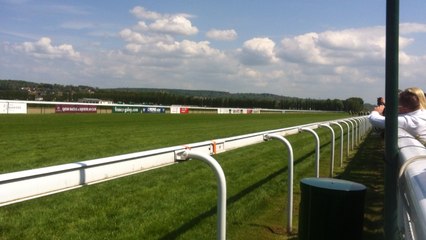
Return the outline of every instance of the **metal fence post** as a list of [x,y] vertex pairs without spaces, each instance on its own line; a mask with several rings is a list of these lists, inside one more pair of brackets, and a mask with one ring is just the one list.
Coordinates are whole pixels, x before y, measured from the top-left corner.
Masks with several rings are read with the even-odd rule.
[[217,224],[218,227],[217,232],[217,240],[226,240],[226,181],[224,173],[219,163],[215,159],[210,156],[206,154],[202,154],[194,152],[190,150],[185,150],[176,154],[177,156],[176,160],[180,161],[183,160],[187,160],[191,158],[198,159],[203,161],[209,165],[214,171],[217,178],[218,186],[217,215],[218,215]]
[[385,88],[386,104],[386,111],[385,115],[386,119],[385,126],[385,134],[386,138],[385,145],[385,158],[386,162],[385,167],[385,175],[384,192],[385,196],[384,205],[384,225],[385,239],[390,240],[394,240],[398,239],[397,214],[397,200],[396,196],[398,167],[398,157],[399,153],[397,136],[398,134],[398,96],[399,74],[399,0],[386,0],[386,47],[385,76],[386,84]]
[[331,149],[330,166],[330,173],[329,175],[332,179],[333,175],[334,169],[334,164],[335,142],[335,133],[332,127],[326,124],[321,124],[318,126],[328,128],[331,132]]
[[347,148],[347,157],[349,157],[350,147],[350,127],[348,123],[346,121],[342,120],[343,121],[339,121],[343,123],[347,126],[348,130],[347,135],[348,135]]
[[355,125],[352,121],[352,119],[347,119],[347,121],[351,124],[352,128],[352,137],[351,135],[352,141],[351,146],[352,146],[351,150],[354,150],[354,145],[355,139],[354,137],[356,133],[355,130]]
[[316,141],[315,157],[316,167],[316,177],[319,178],[319,173],[320,149],[320,141],[318,136],[316,132],[309,128],[305,127],[299,129],[299,132],[305,131],[311,133],[314,137]]
[[358,136],[358,126],[357,121],[353,118],[348,120],[351,122],[351,123],[353,127],[353,132],[352,139],[353,143],[352,150],[354,150],[354,146],[357,146],[358,144],[357,140]]
[[285,144],[288,150],[288,207],[288,213],[287,217],[288,221],[287,226],[287,230],[290,234],[292,231],[293,207],[293,167],[294,161],[293,150],[291,145],[288,140],[283,137],[283,136],[276,134],[267,134],[265,135],[264,136],[264,140],[268,140],[273,138],[279,140]]
[[344,136],[344,132],[343,128],[339,123],[335,122],[331,122],[330,124],[337,125],[340,129],[340,134],[341,132],[340,137],[340,167],[344,166],[343,165],[343,146],[344,142],[343,138]]
[[354,119],[357,124],[357,130],[358,128],[357,135],[357,139],[358,145],[360,144],[361,140],[361,129],[362,131],[361,126],[361,119],[357,118],[355,119]]

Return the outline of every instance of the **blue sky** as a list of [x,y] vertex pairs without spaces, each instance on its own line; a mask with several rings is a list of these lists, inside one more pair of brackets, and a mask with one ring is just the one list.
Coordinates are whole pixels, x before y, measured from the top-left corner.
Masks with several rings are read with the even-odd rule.
[[[368,0],[352,1],[330,0],[321,1],[307,0],[273,0],[263,1],[231,0],[201,1],[197,0],[93,1],[0,0],[0,79],[17,79],[37,82],[92,86],[101,88],[120,87],[172,88],[237,92],[267,93],[306,98],[335,99],[346,99],[350,97],[361,97],[366,102],[374,103],[376,97],[384,95],[385,35],[385,0]],[[426,88],[424,67],[426,63],[426,2],[421,0],[400,1],[400,88],[415,86]]]

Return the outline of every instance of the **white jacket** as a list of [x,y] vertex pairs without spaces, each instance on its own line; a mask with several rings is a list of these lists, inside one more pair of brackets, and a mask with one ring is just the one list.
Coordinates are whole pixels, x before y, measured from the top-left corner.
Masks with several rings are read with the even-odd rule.
[[[398,127],[403,129],[424,143],[426,143],[426,110],[416,110],[416,111],[404,114],[398,115]],[[381,115],[376,111],[373,111],[368,117],[371,124],[375,127],[385,129],[385,117]]]

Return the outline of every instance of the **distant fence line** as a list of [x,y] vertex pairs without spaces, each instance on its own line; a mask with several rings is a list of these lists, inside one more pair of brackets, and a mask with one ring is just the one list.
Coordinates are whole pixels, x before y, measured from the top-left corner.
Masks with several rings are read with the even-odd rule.
[[280,109],[243,108],[239,108],[231,107],[227,108],[221,107],[201,107],[197,106],[175,105],[166,106],[160,105],[133,104],[95,103],[73,102],[30,101],[16,100],[0,100],[0,114],[47,114],[62,113],[96,113],[100,114],[121,113],[145,113],[156,114],[167,113],[178,114],[201,113],[224,114],[249,114],[272,113],[299,112],[326,112],[328,111],[312,110]]

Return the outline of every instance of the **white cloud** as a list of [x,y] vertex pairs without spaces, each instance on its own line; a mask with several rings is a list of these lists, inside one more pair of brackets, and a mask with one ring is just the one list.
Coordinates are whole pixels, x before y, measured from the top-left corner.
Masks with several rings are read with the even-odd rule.
[[[167,86],[166,74],[170,79],[170,88],[177,82],[182,86],[201,89],[214,89],[221,86],[233,92],[250,91],[254,88],[262,92],[277,92],[293,96],[308,97],[326,97],[343,98],[348,97],[343,90],[334,96],[331,92],[337,87],[350,91],[362,81],[366,86],[381,86],[384,76],[384,27],[375,27],[334,31],[314,32],[283,38],[279,45],[269,38],[253,38],[244,42],[242,46],[234,51],[223,51],[213,48],[208,41],[192,41],[188,39],[178,41],[170,34],[161,33],[152,27],[151,23],[139,21],[136,26],[122,30],[119,35],[126,41],[127,58],[123,58],[124,68],[110,68],[119,69],[120,74],[112,74],[116,76],[121,75],[127,71],[126,77],[133,78],[148,75],[156,79],[162,79],[157,82],[163,87]],[[402,51],[401,58],[401,63],[411,63],[416,59]],[[400,42],[403,49],[413,43],[411,39],[401,37]],[[221,33],[225,33],[218,30],[215,34]],[[319,88],[318,84],[326,85]],[[364,93],[369,93],[374,90],[369,90]],[[315,95],[305,95],[309,92]]]
[[211,47],[209,41],[201,41],[197,42],[185,39],[179,41],[174,38],[177,36],[189,36],[198,33],[198,29],[189,21],[186,14],[177,14],[175,15],[150,12],[141,7],[135,7],[132,11],[133,14],[147,21],[139,21],[134,27],[122,29],[119,34],[122,39],[127,42],[125,48],[129,54],[133,54],[145,59],[150,58],[175,58],[200,57],[222,57],[223,53],[220,51]]
[[279,61],[275,54],[275,43],[271,39],[267,38],[254,38],[244,42],[243,47],[239,50],[240,58],[243,63],[247,65],[265,65]]
[[321,64],[327,64],[328,60],[324,58],[322,51],[318,44],[319,35],[316,33],[309,33],[301,35],[291,38],[286,38],[281,41],[281,49],[279,53],[279,56],[284,59],[291,62],[301,62]]
[[182,35],[186,36],[193,35],[198,33],[197,27],[193,26],[191,21],[189,19],[191,16],[188,14],[163,14],[147,10],[142,7],[138,6],[133,8],[130,12],[135,16],[140,19],[148,21],[148,23],[144,21],[139,21],[137,27],[136,25],[135,30],[142,31],[153,31],[155,32],[175,35]]
[[74,50],[73,46],[69,44],[65,44],[54,46],[50,38],[46,37],[41,37],[38,41],[34,42],[25,42],[21,44],[14,46],[14,49],[37,58],[41,58],[56,59],[61,58],[73,60],[81,60],[80,53]]
[[191,21],[189,21],[186,17],[182,16],[171,16],[173,17],[158,19],[153,23],[149,25],[150,29],[154,30],[154,31],[172,34],[189,35],[193,35],[198,33],[198,29],[192,25]]
[[143,19],[155,20],[161,18],[162,18],[162,14],[151,11],[144,10],[146,9],[144,8],[139,6],[135,6],[130,12],[135,16],[138,18]]
[[149,31],[149,28],[147,24],[143,21],[139,21],[137,25],[133,28],[137,31]]
[[[385,29],[383,26],[375,27],[355,29],[347,29],[339,31],[327,31],[319,33],[309,33],[289,38],[284,38],[281,42],[278,52],[278,56],[289,62],[324,65],[352,65],[354,66],[369,65],[383,66],[385,55]],[[405,48],[413,43],[413,39],[400,36],[399,42],[400,48],[400,55],[401,63],[409,62],[411,57],[404,52]],[[420,26],[410,25],[410,31],[419,30],[417,31],[424,31]]]
[[[99,39],[85,39],[81,41],[77,51],[75,43],[54,43],[53,38],[25,38],[27,42],[17,44],[0,42],[0,72],[13,74],[18,79],[32,79],[31,72],[40,79],[61,79],[65,76],[69,82],[88,81],[79,83],[104,87],[157,87],[222,90],[234,92],[267,92],[301,97],[322,98],[337,98],[344,99],[352,95],[363,97],[380,95],[384,85],[385,41],[385,27],[381,26],[312,32],[276,39],[282,32],[264,33],[274,37],[263,37],[249,36],[240,43],[234,41],[222,50],[219,46],[224,46],[227,42],[211,44],[208,40],[231,41],[242,37],[237,24],[234,29],[201,29],[202,25],[197,26],[193,16],[180,13],[162,13],[148,10],[142,7],[135,7],[129,11],[135,17],[133,25],[123,26],[113,33],[120,42],[106,42],[91,48]],[[401,83],[413,83],[417,80],[426,78],[424,71],[426,57],[413,50],[421,44],[421,33],[426,33],[426,24],[412,23],[403,23],[400,27],[400,49]],[[61,27],[71,29],[88,29],[94,26],[88,22],[71,21],[63,23]],[[79,64],[88,56],[93,60],[93,64]],[[21,66],[25,66],[26,75],[19,77]],[[61,61],[63,59],[70,59],[76,62]],[[216,20],[212,19],[209,23],[214,24]]]
[[220,51],[217,50],[210,47],[208,41],[195,42],[187,40],[183,40],[182,42],[175,42],[171,44],[166,44],[162,42],[159,42],[159,43],[155,45],[160,49],[166,52],[172,52],[179,53],[183,54],[181,56],[193,57],[198,56],[205,56],[203,57],[211,56],[216,54],[220,54]]
[[[289,38],[284,38],[281,42],[279,53],[281,58],[291,62],[302,63],[325,65],[360,64],[366,61],[378,63],[383,61],[385,54],[385,46],[384,27],[370,27],[372,28],[353,29],[349,29],[338,31],[329,31],[318,33],[309,33]],[[401,39],[402,45],[406,43],[406,39]]]
[[130,29],[126,28],[127,29],[123,29],[120,33],[120,35],[126,42],[139,43],[139,44],[149,42],[147,38],[141,34],[137,32],[135,32]]
[[229,41],[234,40],[237,38],[237,32],[233,29],[226,30],[222,30],[212,29],[206,33],[206,36],[209,38],[217,40]]
[[414,23],[401,23],[399,28],[400,34],[418,33],[422,33],[426,32],[426,24]]

